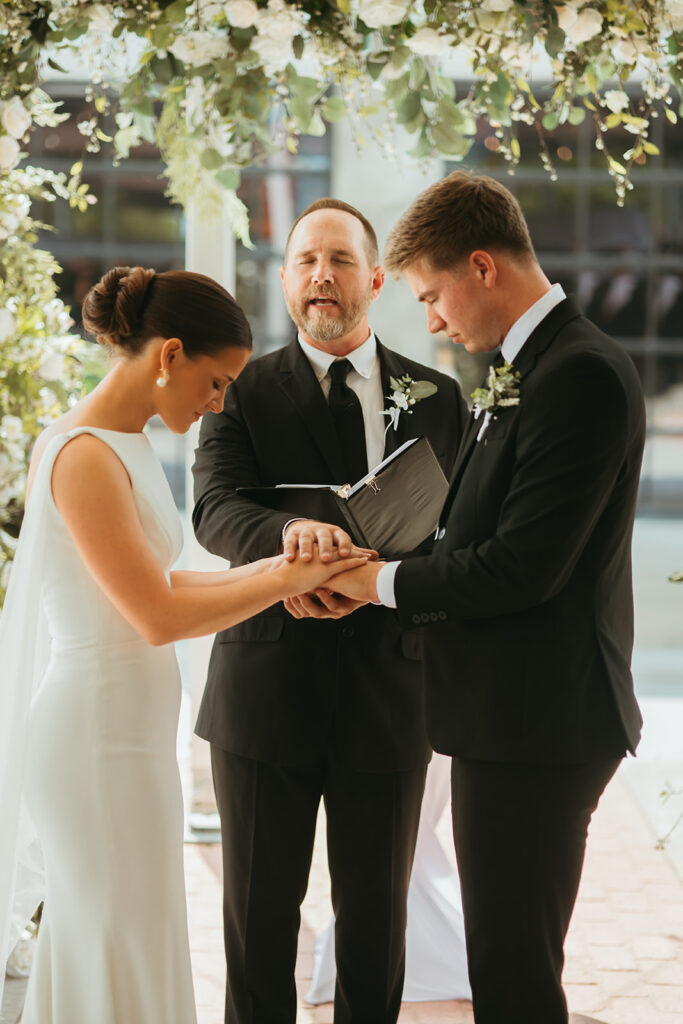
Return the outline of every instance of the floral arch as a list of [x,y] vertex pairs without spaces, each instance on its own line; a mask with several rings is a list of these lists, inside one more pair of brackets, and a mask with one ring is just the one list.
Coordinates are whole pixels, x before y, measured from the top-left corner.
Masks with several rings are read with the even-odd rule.
[[[85,344],[69,332],[70,318],[57,296],[54,277],[59,268],[50,254],[35,248],[37,224],[31,217],[31,201],[41,196],[82,209],[95,200],[81,181],[83,159],[76,162],[69,177],[26,165],[21,150],[33,127],[58,123],[64,116],[42,87],[47,75],[58,76],[76,60],[86,76],[90,115],[79,122],[84,154],[108,146],[115,161],[125,159],[143,139],[157,144],[167,168],[170,198],[184,204],[194,196],[207,206],[227,198],[235,233],[248,239],[248,213],[236,196],[241,170],[284,146],[295,152],[302,134],[323,135],[330,123],[348,117],[358,126],[371,116],[374,136],[389,148],[396,125],[407,131],[413,160],[439,155],[465,162],[480,118],[486,119],[498,136],[500,153],[512,171],[521,156],[518,127],[531,124],[537,128],[539,158],[552,177],[555,173],[544,139],[560,125],[590,120],[619,204],[626,202],[632,163],[658,159],[650,134],[652,120],[664,116],[675,124],[681,111],[683,64],[683,0],[298,0],[114,0],[0,0],[0,567],[9,565],[23,505],[26,464],[34,436],[77,394],[84,371]],[[456,93],[451,73],[455,60],[470,67],[471,84],[463,94]],[[101,127],[102,116],[113,113],[117,130],[109,137]],[[6,568],[0,579],[0,601],[6,584]]]

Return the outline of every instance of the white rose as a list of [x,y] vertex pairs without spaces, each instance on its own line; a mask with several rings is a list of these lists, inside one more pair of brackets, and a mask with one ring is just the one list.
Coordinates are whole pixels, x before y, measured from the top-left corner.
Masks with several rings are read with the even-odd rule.
[[23,425],[22,421],[19,417],[11,415],[5,415],[0,422],[0,426],[5,437],[9,440],[18,440],[23,434]]
[[89,19],[89,25],[94,31],[108,34],[112,32],[116,24],[116,21],[110,9],[102,4],[97,3],[86,9],[86,13]]
[[40,376],[45,380],[50,381],[57,381],[63,376],[65,367],[65,360],[63,354],[56,352],[48,354],[41,363],[39,369]]
[[231,25],[241,28],[247,28],[253,26],[257,21],[259,14],[259,9],[254,0],[227,0],[224,4],[224,10]]
[[514,40],[507,44],[501,49],[500,54],[503,61],[518,70],[528,68],[536,58],[531,44],[527,44]]
[[13,168],[18,161],[20,153],[20,148],[18,142],[10,135],[0,136],[0,170],[9,170]]
[[262,35],[258,35],[251,42],[251,46],[260,57],[268,73],[274,73],[282,70],[292,57],[292,38],[280,39]]
[[603,99],[608,109],[614,113],[618,113],[628,108],[629,104],[629,97],[623,90],[610,90],[605,92]]
[[258,27],[260,33],[280,41],[291,41],[295,35],[304,29],[301,13],[295,9],[290,8],[283,0],[270,0],[267,10],[260,12]]
[[482,0],[481,9],[490,12],[501,12],[513,9],[514,8],[514,4],[513,0]]
[[392,399],[397,407],[402,410],[408,410],[408,399],[404,391],[393,391],[392,395]]
[[666,7],[668,18],[673,28],[677,31],[683,30],[683,0],[668,0]]
[[0,342],[8,341],[14,334],[16,329],[15,320],[9,309],[5,308],[0,310]]
[[0,118],[3,126],[9,135],[16,139],[21,139],[29,128],[31,124],[31,118],[22,101],[18,96],[16,96],[2,106],[2,111]]
[[601,32],[603,19],[601,14],[597,10],[590,8],[585,8],[577,16],[573,24],[566,33],[571,42],[577,45],[582,44]]
[[616,60],[625,63],[632,63],[636,61],[640,53],[649,49],[649,44],[647,40],[642,37],[636,36],[619,39],[612,47],[612,53]]
[[369,28],[379,28],[399,23],[403,20],[411,0],[360,0],[358,15]]
[[209,32],[203,31],[195,31],[176,38],[169,48],[170,52],[184,63],[195,66],[205,64],[226,54],[226,40],[222,37],[216,36]]
[[437,56],[443,54],[448,48],[453,38],[452,36],[439,34],[436,30],[428,26],[424,26],[417,31],[406,43],[412,51],[422,56]]

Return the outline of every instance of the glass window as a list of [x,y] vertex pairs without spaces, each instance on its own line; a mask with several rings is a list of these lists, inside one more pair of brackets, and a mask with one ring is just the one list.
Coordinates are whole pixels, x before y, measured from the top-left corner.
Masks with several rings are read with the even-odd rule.
[[[80,327],[80,305],[89,287],[107,270],[116,265],[147,265],[159,270],[180,269],[184,266],[184,219],[182,209],[171,204],[164,194],[163,166],[156,148],[147,143],[137,148],[132,158],[113,167],[111,147],[104,143],[102,153],[85,153],[86,140],[78,131],[77,122],[91,116],[92,106],[83,99],[83,84],[59,84],[48,91],[62,103],[61,111],[72,114],[71,119],[52,128],[39,128],[31,134],[29,156],[37,165],[68,174],[74,162],[84,157],[85,168],[83,178],[99,201],[82,213],[62,202],[35,204],[33,215],[56,231],[41,233],[39,244],[54,253],[63,268],[59,281],[61,297],[69,306],[76,323]],[[113,134],[113,124],[105,117],[101,125],[106,134]]]
[[[522,158],[512,176],[497,152],[498,141],[490,127],[482,123],[466,165],[497,177],[518,197],[525,213],[540,262],[551,279],[576,295],[587,316],[621,343],[631,356],[641,377],[648,405],[648,439],[641,486],[640,511],[649,514],[683,515],[683,136],[679,128],[661,116],[653,124],[651,136],[662,156],[642,159],[632,172],[634,189],[628,192],[624,208],[617,207],[614,188],[606,173],[603,155],[595,147],[595,128],[589,117],[580,127],[565,126],[545,139],[559,179],[553,182],[540,165],[536,128],[523,127],[520,132]],[[481,380],[487,364],[443,341],[439,362],[456,368],[467,394]],[[624,131],[620,137],[608,136],[610,150],[616,157],[632,145],[633,137]],[[448,164],[447,173],[461,164]]]

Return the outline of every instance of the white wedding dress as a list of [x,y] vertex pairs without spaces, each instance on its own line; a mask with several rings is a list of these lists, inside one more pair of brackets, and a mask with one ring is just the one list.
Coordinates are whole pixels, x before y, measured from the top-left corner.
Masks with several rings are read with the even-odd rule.
[[[20,594],[32,553],[21,559],[21,544],[41,546],[39,617],[44,616],[51,643],[47,668],[35,679],[25,731],[23,809],[19,807],[19,847],[27,845],[25,834],[34,825],[45,866],[45,905],[21,1024],[194,1024],[196,1018],[189,952],[183,868],[183,807],[175,744],[181,695],[180,678],[173,645],[153,647],[142,639],[115,608],[87,570],[52,499],[51,466],[65,442],[83,432],[93,434],[112,448],[127,469],[144,534],[165,572],[175,561],[182,545],[182,528],[165,476],[146,436],[84,427],[52,439],[44,452],[31,493],[10,588]],[[14,906],[21,895],[21,881],[14,888]],[[16,850],[21,880],[22,849]]]

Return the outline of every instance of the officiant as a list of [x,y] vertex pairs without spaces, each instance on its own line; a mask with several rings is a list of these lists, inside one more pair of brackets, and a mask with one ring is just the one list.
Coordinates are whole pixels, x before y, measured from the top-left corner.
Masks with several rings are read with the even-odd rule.
[[[425,734],[421,685],[422,630],[402,631],[392,610],[329,595],[318,598],[303,595],[288,606],[278,606],[216,636],[196,731],[211,744],[212,769],[223,838],[225,948],[227,961],[226,1024],[292,1023],[296,1016],[295,967],[301,904],[306,893],[319,803],[325,801],[337,957],[335,1024],[363,1021],[391,1024],[397,1019],[403,986],[407,892],[430,748]],[[370,305],[380,294],[384,280],[374,229],[362,213],[340,200],[322,199],[310,205],[292,226],[281,271],[286,306],[299,334],[285,347],[251,362],[228,391],[223,413],[204,415],[194,469],[195,489],[194,528],[202,546],[238,565],[282,550],[305,556],[316,543],[322,552],[350,546],[352,540],[339,527],[269,509],[240,494],[237,488],[297,484],[353,483],[411,437],[427,436],[446,476],[453,466],[466,412],[458,386],[451,378],[401,355],[381,343],[369,325]],[[390,379],[407,378],[436,384],[436,391],[395,416]]]

